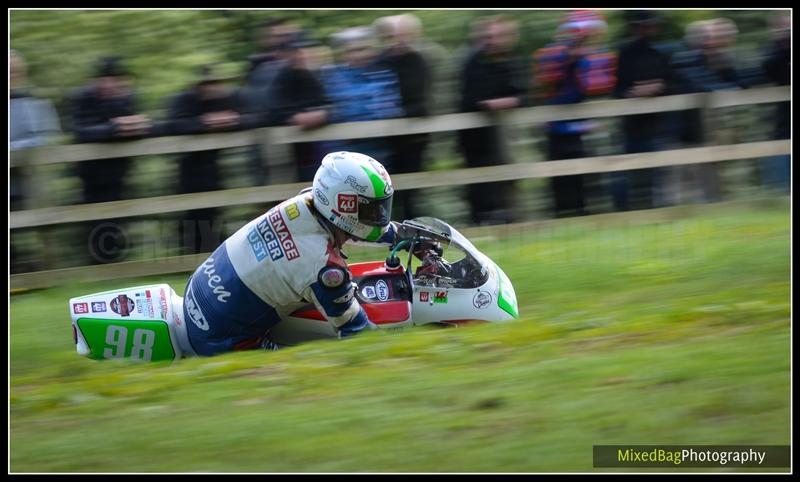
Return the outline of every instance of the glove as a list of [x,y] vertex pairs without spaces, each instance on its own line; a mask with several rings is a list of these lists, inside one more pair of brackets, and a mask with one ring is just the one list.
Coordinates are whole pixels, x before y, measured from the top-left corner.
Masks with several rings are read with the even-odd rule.
[[340,339],[351,337],[366,329],[369,330],[375,330],[379,328],[368,319],[365,312],[362,308],[356,316],[350,321],[341,326],[338,333]]
[[435,241],[425,240],[420,240],[415,243],[412,247],[412,252],[418,259],[423,260],[431,254],[435,254],[436,256],[441,257],[443,253],[443,249],[440,243]]

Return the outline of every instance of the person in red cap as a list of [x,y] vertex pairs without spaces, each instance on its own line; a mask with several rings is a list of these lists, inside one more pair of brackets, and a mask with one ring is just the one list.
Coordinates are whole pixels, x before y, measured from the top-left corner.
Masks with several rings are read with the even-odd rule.
[[[609,94],[615,85],[616,57],[601,46],[600,42],[607,28],[605,21],[599,12],[583,10],[569,12],[557,29],[554,42],[534,52],[534,79],[536,87],[545,104],[569,104],[581,102],[589,97]],[[584,157],[583,135],[592,130],[593,124],[586,120],[553,121],[547,124],[548,148],[548,160],[568,159]],[[585,214],[584,176],[580,175],[551,177],[551,185],[554,196],[554,209],[556,217]]]

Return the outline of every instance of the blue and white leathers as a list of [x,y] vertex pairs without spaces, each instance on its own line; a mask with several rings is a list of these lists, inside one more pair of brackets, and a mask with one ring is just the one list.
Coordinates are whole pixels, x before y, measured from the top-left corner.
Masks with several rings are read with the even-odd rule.
[[[184,313],[191,345],[198,354],[209,356],[228,351],[255,348],[263,342],[268,331],[288,314],[310,301],[345,336],[356,333],[370,324],[365,312],[353,295],[353,288],[347,266],[333,242],[332,234],[314,214],[311,192],[305,192],[287,200],[245,225],[218,247],[189,279],[184,298]],[[391,244],[395,230],[391,228],[377,243]]]

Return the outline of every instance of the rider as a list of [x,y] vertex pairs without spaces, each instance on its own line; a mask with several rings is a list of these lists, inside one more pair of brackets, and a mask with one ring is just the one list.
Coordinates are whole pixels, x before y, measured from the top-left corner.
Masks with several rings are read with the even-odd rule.
[[388,245],[393,243],[398,229],[390,222],[393,188],[389,175],[380,163],[367,155],[353,152],[334,152],[325,156],[313,180],[313,185],[245,225],[220,245],[189,279],[184,297],[184,313],[190,346],[196,354],[209,356],[228,351],[274,347],[267,337],[268,331],[286,315],[308,302],[312,302],[342,337],[351,336],[366,328],[375,328],[354,296],[354,285],[340,249],[346,241],[363,241]]

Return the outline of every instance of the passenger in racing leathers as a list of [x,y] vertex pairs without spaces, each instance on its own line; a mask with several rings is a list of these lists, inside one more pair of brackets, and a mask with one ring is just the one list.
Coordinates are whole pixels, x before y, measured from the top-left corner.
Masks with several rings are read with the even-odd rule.
[[267,334],[284,316],[307,303],[312,302],[342,337],[351,336],[366,328],[374,328],[354,294],[350,273],[340,250],[348,240],[392,245],[398,229],[390,221],[393,193],[390,177],[381,163],[365,155],[352,152],[334,152],[325,156],[314,178],[312,187],[283,202],[241,228],[217,248],[189,279],[184,298],[184,312],[191,351],[199,355],[210,356],[229,351],[274,347]]

